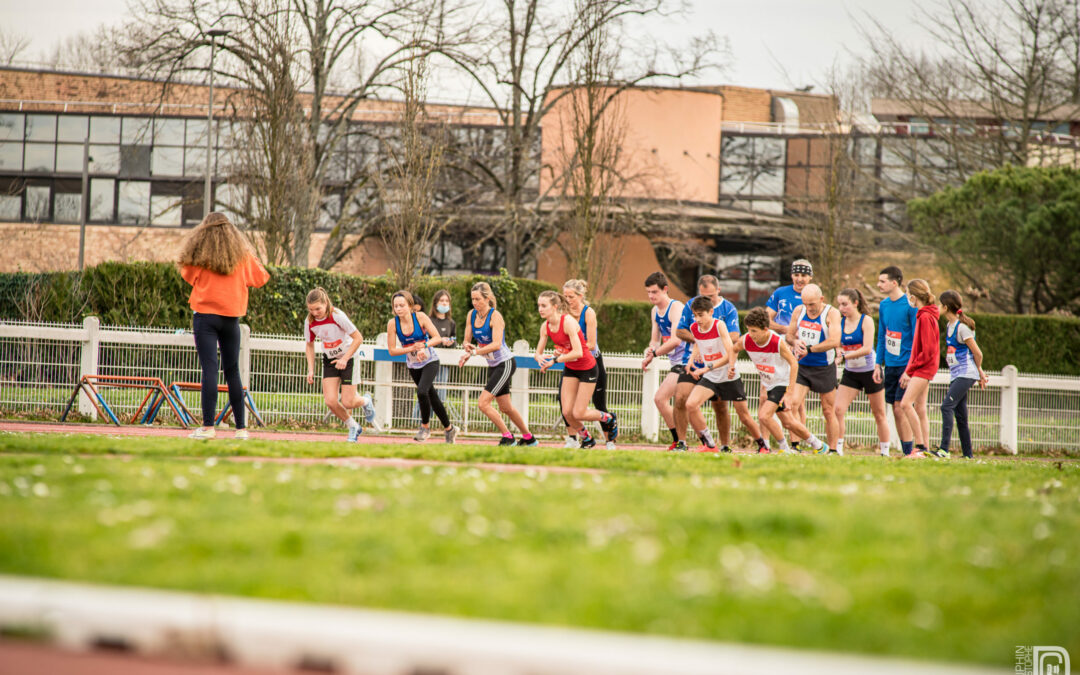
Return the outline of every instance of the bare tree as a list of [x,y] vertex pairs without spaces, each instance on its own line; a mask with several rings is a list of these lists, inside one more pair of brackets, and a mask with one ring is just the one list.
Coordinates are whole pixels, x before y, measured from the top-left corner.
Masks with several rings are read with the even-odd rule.
[[31,41],[29,37],[0,26],[0,63],[7,65],[11,64],[16,61],[19,57],[29,46]]
[[117,39],[118,31],[116,26],[100,25],[96,28],[80,32],[57,41],[52,48],[44,57],[43,61],[53,68],[66,68],[99,73],[115,73],[132,65],[128,57],[121,53],[120,45]]

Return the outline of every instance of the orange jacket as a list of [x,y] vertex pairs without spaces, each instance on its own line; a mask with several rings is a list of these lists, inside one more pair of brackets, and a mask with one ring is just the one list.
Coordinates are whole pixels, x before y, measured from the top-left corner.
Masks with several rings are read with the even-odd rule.
[[241,317],[246,314],[248,301],[248,287],[262,287],[269,279],[269,274],[261,264],[253,255],[249,255],[229,275],[222,275],[200,267],[190,266],[182,266],[181,277],[193,287],[188,301],[192,310],[198,313],[213,314],[230,317]]

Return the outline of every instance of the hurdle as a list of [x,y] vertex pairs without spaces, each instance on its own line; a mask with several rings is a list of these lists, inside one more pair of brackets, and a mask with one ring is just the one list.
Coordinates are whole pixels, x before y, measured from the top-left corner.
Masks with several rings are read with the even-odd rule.
[[160,378],[133,376],[95,375],[83,375],[76,384],[62,415],[60,421],[65,422],[80,392],[84,392],[99,414],[109,419],[113,424],[120,426],[120,419],[112,410],[98,390],[104,387],[135,389],[147,389],[147,392],[131,419],[130,424],[141,423],[148,424],[152,422],[162,404],[167,403],[176,415],[182,426],[186,429],[190,426]]
[[[181,394],[181,390],[192,391],[201,391],[201,383],[195,382],[174,382],[170,384],[168,388],[176,402],[181,414],[185,416],[186,421],[192,426],[198,426],[194,416],[184,402]],[[243,390],[245,402],[245,406],[258,426],[266,426],[248,388],[244,386]],[[231,404],[226,397],[224,406],[215,419],[215,426],[219,425],[232,414]],[[228,393],[227,385],[218,384],[218,393]],[[161,404],[159,400],[158,404],[159,408]]]

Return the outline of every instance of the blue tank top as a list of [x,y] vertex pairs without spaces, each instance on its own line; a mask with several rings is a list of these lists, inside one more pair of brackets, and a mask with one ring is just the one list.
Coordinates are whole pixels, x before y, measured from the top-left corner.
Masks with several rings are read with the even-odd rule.
[[[950,373],[950,381],[961,378],[979,379],[979,372],[970,350],[965,341],[961,341],[959,335],[961,323],[957,321],[946,327],[946,338],[947,350],[946,357]],[[970,337],[974,337],[973,331]]]
[[[400,318],[395,315],[395,324],[397,337],[401,345],[406,346],[427,340],[427,336],[420,325],[415,312],[412,314],[413,330],[411,334],[407,336],[403,333],[401,326]],[[429,364],[436,356],[434,349],[429,347],[424,350],[417,352],[411,352],[406,354],[406,364],[408,368],[421,368]]]
[[845,369],[852,372],[868,372],[875,369],[875,354],[873,350],[867,355],[850,359],[846,358],[846,353],[856,351],[864,346],[863,320],[866,315],[860,314],[856,328],[851,334],[845,332],[846,317],[841,316],[841,348],[845,353]]
[[[589,307],[586,303],[583,307],[578,320],[580,328],[587,341],[588,337],[586,318],[586,314]],[[596,346],[590,353],[595,357],[600,355],[598,336]]]
[[[477,313],[475,309],[471,310],[469,319],[473,337],[478,345],[485,346],[490,345],[493,341],[491,325],[491,319],[496,309],[490,308],[484,319],[482,326],[478,327],[474,324]],[[489,366],[495,366],[509,359],[512,355],[505,342],[505,330],[500,348],[495,351],[483,355]]]
[[[655,321],[658,327],[661,337],[665,341],[671,337],[672,333],[672,321],[670,317],[671,308],[675,301],[669,301],[668,307],[662,317],[658,311],[655,315]],[[679,344],[668,356],[671,365],[684,365],[688,362],[691,352],[690,344],[681,340]]]
[[[828,340],[827,316],[832,306],[826,304],[818,317],[812,319],[807,316],[805,305],[799,306],[793,315],[792,320],[798,317],[797,336],[809,347]],[[799,360],[799,364],[810,367],[828,366],[834,362],[834,350],[829,350],[825,352],[808,352],[806,356]]]

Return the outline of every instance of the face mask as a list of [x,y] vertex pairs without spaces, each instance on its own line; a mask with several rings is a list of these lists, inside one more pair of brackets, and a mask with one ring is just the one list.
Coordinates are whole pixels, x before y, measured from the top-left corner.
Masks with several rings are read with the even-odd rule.
[[444,314],[449,313],[451,308],[448,304],[439,304],[436,308],[438,312]]

